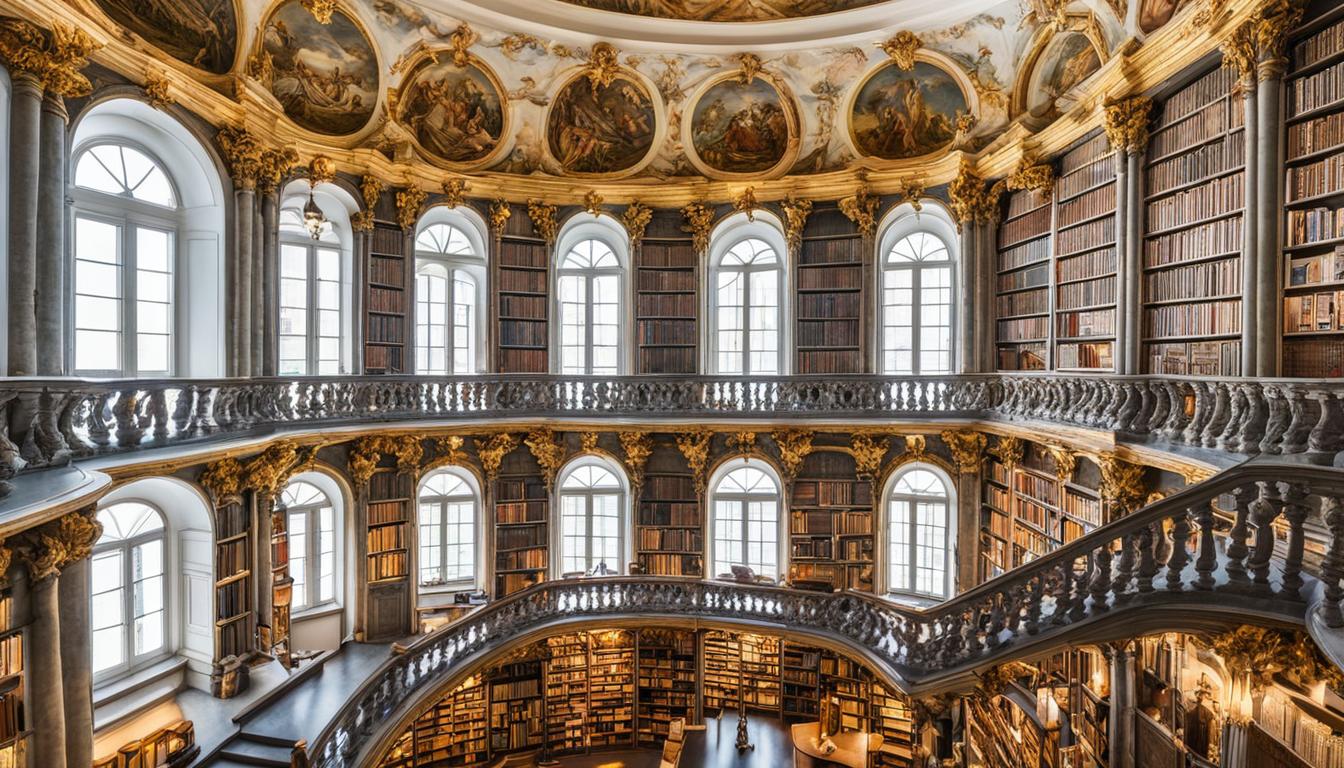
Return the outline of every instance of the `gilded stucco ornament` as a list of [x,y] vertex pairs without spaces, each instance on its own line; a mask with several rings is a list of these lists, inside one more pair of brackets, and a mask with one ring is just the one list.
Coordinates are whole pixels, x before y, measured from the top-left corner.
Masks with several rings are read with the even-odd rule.
[[607,87],[614,81],[620,69],[618,49],[606,42],[597,42],[591,49],[585,71],[585,75],[588,79],[592,88]]
[[381,439],[373,437],[367,437],[356,440],[350,448],[348,459],[348,468],[352,481],[356,488],[366,488],[381,458]]
[[13,559],[13,551],[5,540],[0,540],[0,582],[4,581],[8,577],[8,573]]
[[1257,16],[1252,20],[1254,37],[1259,57],[1257,70],[1261,80],[1281,76],[1286,68],[1285,50],[1289,33],[1300,24],[1305,11],[1303,4],[1297,0],[1271,0],[1260,8]]
[[750,84],[763,70],[763,63],[758,55],[750,53],[741,53],[736,56],[739,63],[739,68],[738,79],[741,84],[746,85]]
[[990,223],[998,218],[998,195],[994,193],[984,179],[975,172],[973,163],[963,158],[958,174],[948,186],[948,194],[952,210],[959,226],[965,223]]
[[49,58],[44,34],[38,27],[26,21],[10,18],[0,19],[0,57],[6,64],[12,75],[25,74],[40,78],[48,65]]
[[497,199],[489,206],[489,217],[492,230],[497,234],[502,233],[512,213],[510,204],[506,201],[502,199]]
[[199,477],[199,483],[208,492],[216,505],[228,498],[237,495],[242,491],[243,465],[235,458],[230,457],[219,460],[208,465]]
[[1023,459],[1025,448],[1024,442],[1019,438],[1012,436],[999,436],[992,452],[998,459],[1010,468],[1016,467]]
[[959,471],[964,474],[971,474],[977,472],[982,464],[987,444],[986,434],[967,430],[947,430],[940,433],[940,437],[948,448]]
[[457,208],[461,206],[465,203],[465,192],[470,186],[466,180],[461,178],[453,178],[444,182],[441,189],[444,196],[444,204],[449,208]]
[[880,199],[872,194],[865,174],[860,173],[860,184],[855,194],[844,198],[839,201],[840,210],[850,221],[854,223],[865,238],[870,238],[875,235],[877,220],[877,212],[880,205]]
[[465,465],[469,458],[463,449],[464,443],[464,438],[458,434],[436,438],[434,442],[436,453],[448,463],[456,465]]
[[44,533],[50,529],[45,526],[21,533],[17,540],[21,543],[17,549],[20,559],[27,568],[30,582],[39,583],[57,576],[67,560],[68,555],[64,542],[49,533]]
[[812,200],[798,199],[791,194],[787,199],[780,203],[785,219],[787,244],[791,250],[796,251],[801,246],[804,229],[813,207]]
[[907,72],[913,70],[916,62],[916,53],[922,46],[922,41],[917,35],[907,30],[902,30],[891,38],[877,45],[886,53],[899,69]]
[[462,22],[449,37],[452,54],[452,60],[455,66],[461,68],[466,67],[471,61],[469,50],[480,38],[479,34],[472,29],[468,24]]
[[694,431],[675,435],[677,445],[693,474],[697,493],[703,493],[706,488],[706,472],[713,433],[705,430]]
[[257,173],[257,190],[265,195],[275,191],[281,181],[293,168],[298,162],[298,153],[291,147],[286,146],[282,148],[269,147],[263,150],[260,158],[260,162]]
[[254,189],[261,169],[262,156],[265,149],[258,139],[245,127],[227,125],[219,129],[216,140],[224,160],[229,168],[231,177],[235,185],[245,189]]
[[580,442],[581,450],[585,453],[592,453],[597,450],[600,436],[597,432],[588,431],[580,434]]
[[927,453],[927,443],[926,436],[919,434],[904,436],[905,449],[905,453],[915,458],[921,458]]
[[1153,101],[1148,97],[1135,96],[1109,104],[1104,109],[1104,129],[1112,150],[1136,154],[1144,151],[1148,145],[1150,115]]
[[861,478],[876,479],[880,474],[883,461],[889,449],[889,437],[867,433],[858,433],[851,436],[850,445],[850,451],[854,458],[857,476]]
[[1099,490],[1102,500],[1114,504],[1122,514],[1128,514],[1140,508],[1146,501],[1148,494],[1144,481],[1144,467],[1127,462],[1112,454],[1104,454],[1099,463],[1101,473],[1101,482]]
[[895,191],[896,205],[909,204],[917,212],[922,211],[922,200],[926,189],[920,180],[902,180]]
[[41,75],[42,86],[48,91],[65,98],[77,98],[89,95],[92,91],[92,85],[82,71],[88,64],[88,56],[94,51],[102,47],[82,30],[56,21],[52,28],[51,44],[47,64]]
[[266,500],[272,500],[278,495],[298,461],[298,452],[294,442],[287,440],[282,440],[271,445],[245,465],[245,486]]
[[1220,44],[1219,49],[1222,56],[1222,67],[1234,70],[1237,74],[1244,93],[1249,93],[1255,79],[1257,55],[1252,23],[1248,21],[1235,28]]
[[[91,511],[87,512],[77,512],[66,514],[57,520],[23,532],[15,538],[15,550],[28,569],[30,581],[40,582],[58,575],[61,570],[72,564],[90,557],[94,546],[102,534],[103,528]],[[3,568],[0,572],[1,577],[8,570],[10,550],[4,547]]]
[[479,437],[473,438],[482,467],[487,479],[492,481],[497,478],[503,458],[517,448],[519,444],[519,437],[515,434],[500,432],[483,438]]
[[759,206],[753,187],[747,187],[734,198],[733,203],[734,212],[743,213],[747,216],[748,221],[754,221],[754,212]]
[[336,176],[336,166],[334,160],[327,155],[318,154],[313,157],[307,168],[307,175],[309,184],[314,186],[318,184],[330,183],[334,181]]
[[564,462],[565,454],[565,447],[558,440],[554,431],[549,429],[537,429],[530,432],[524,441],[541,468],[547,489],[552,488],[558,472]]
[[554,245],[558,232],[557,206],[547,204],[536,198],[527,200],[527,209],[528,215],[536,232],[544,239],[548,246]]
[[628,233],[632,245],[637,244],[643,239],[648,226],[652,218],[652,209],[637,200],[629,204],[622,214],[621,219]]
[[1055,177],[1053,166],[1049,164],[1037,162],[1032,155],[1024,153],[1021,158],[1015,171],[1003,181],[1009,191],[1031,190],[1041,194],[1044,198],[1048,199],[1052,196]]
[[89,513],[77,512],[64,515],[57,521],[54,535],[64,546],[67,558],[63,566],[91,557],[94,546],[103,533],[103,526],[96,518],[96,514],[91,511]]
[[625,458],[624,462],[636,496],[643,487],[645,468],[653,450],[653,442],[652,437],[648,432],[630,431],[623,431],[618,434]]
[[714,216],[713,210],[702,202],[694,202],[683,207],[682,212],[685,222],[682,227],[682,231],[693,234],[693,247],[696,252],[703,255],[708,252],[710,236],[713,224]]
[[813,432],[809,430],[794,429],[773,432],[772,436],[779,452],[781,464],[787,480],[791,482],[797,475],[808,455],[812,452]]
[[163,72],[156,70],[148,70],[145,75],[143,86],[147,102],[154,108],[163,111],[176,104],[176,100],[172,92],[169,80]]
[[372,231],[374,224],[374,212],[379,199],[385,188],[383,182],[373,175],[366,174],[361,178],[360,189],[363,205],[363,209],[355,213],[352,219],[352,226],[355,230],[366,232]]
[[396,199],[398,222],[403,230],[409,232],[413,230],[419,218],[422,207],[428,196],[427,192],[410,182],[407,187],[397,192]]
[[1072,481],[1077,465],[1077,454],[1071,450],[1063,447],[1047,446],[1047,449],[1055,461],[1057,479],[1061,482],[1068,482]]
[[590,190],[585,194],[583,204],[586,212],[594,216],[599,216],[602,210],[603,197],[595,190]]
[[300,0],[300,5],[311,13],[315,20],[324,25],[330,24],[337,5],[335,0]]
[[726,443],[730,450],[739,453],[748,453],[754,450],[756,445],[756,433],[751,431],[741,431],[728,434],[726,439]]

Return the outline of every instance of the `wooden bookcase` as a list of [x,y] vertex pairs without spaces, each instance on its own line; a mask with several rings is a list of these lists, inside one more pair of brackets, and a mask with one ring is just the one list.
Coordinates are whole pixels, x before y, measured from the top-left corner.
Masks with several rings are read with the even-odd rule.
[[703,643],[704,682],[703,687],[704,711],[735,715],[742,700],[750,711],[781,714],[780,650],[782,641],[776,636],[710,631],[705,633]]
[[408,237],[397,223],[376,221],[372,231],[367,237],[368,249],[366,279],[364,373],[409,373],[407,350],[407,330],[413,303],[408,280],[414,269],[408,258]]
[[1098,133],[1063,155],[1059,163],[1059,175],[1055,185],[1054,284],[1054,370],[1113,371],[1117,323],[1116,300],[1116,210],[1117,200],[1115,159],[1106,135]]
[[559,756],[584,752],[588,749],[589,717],[588,692],[589,669],[588,656],[589,636],[586,632],[547,638],[549,654],[545,675],[546,719],[546,739],[552,755]]
[[29,726],[26,705],[26,687],[27,654],[25,628],[16,625],[14,614],[14,603],[11,588],[7,585],[0,589],[0,765],[23,766],[27,764]]
[[795,719],[801,721],[815,720],[819,717],[821,688],[820,675],[821,653],[819,649],[802,646],[785,641],[781,654],[781,691],[782,713],[785,720]]
[[830,205],[818,207],[809,217],[804,230],[795,269],[796,314],[794,344],[796,351],[796,374],[832,374],[863,373],[866,369],[866,347],[863,321],[867,282],[865,265],[870,258],[864,247],[865,240],[838,208]]
[[497,343],[498,347],[497,370],[501,373],[548,373],[548,360],[550,301],[550,248],[544,239],[535,236],[528,218],[516,213],[508,219],[504,233],[498,233],[498,257],[494,262],[495,312],[498,323]]
[[687,470],[676,447],[666,443],[657,443],[650,460],[650,466],[660,468],[656,471],[647,471],[638,506],[636,525],[636,559],[645,574],[669,576],[703,576],[704,530],[700,502],[696,492],[693,474]]
[[1111,688],[1109,680],[1109,664],[1099,651],[1083,648],[1078,648],[1054,654],[1036,666],[1043,672],[1040,686],[1051,688],[1067,721],[1074,751],[1080,753],[1073,763],[1103,768],[1107,766],[1109,735],[1108,731],[1109,709],[1108,693]]
[[698,695],[697,655],[695,633],[691,631],[656,629],[643,629],[638,634],[637,701],[637,746],[660,748],[668,735],[670,720],[683,717],[687,722],[694,722]]
[[[216,509],[215,655],[217,665],[227,659],[246,660],[255,650],[255,616],[253,602],[253,531],[250,511],[238,495],[221,500]],[[231,680],[223,679],[215,681],[215,696],[227,698],[242,690],[246,684],[246,664],[238,667]]]
[[873,591],[874,539],[872,486],[868,480],[858,480],[852,457],[847,454],[833,451],[815,451],[807,457],[798,478],[792,484],[790,511],[790,582],[817,586],[829,585],[830,589]]
[[881,683],[873,681],[870,692],[870,711],[873,717],[873,730],[881,734],[884,740],[878,755],[877,765],[883,768],[906,768],[914,765],[914,730],[912,714],[906,700],[890,692]]
[[286,655],[290,652],[290,626],[293,586],[294,580],[290,572],[290,547],[287,509],[282,505],[274,508],[270,514],[271,573],[270,588],[272,593],[271,640],[271,650],[282,646]]
[[544,741],[545,731],[542,689],[542,661],[528,660],[506,665],[493,670],[489,678],[489,745],[491,754],[496,755],[541,747]]
[[636,371],[640,374],[668,374],[693,375],[699,370],[698,317],[700,280],[699,257],[689,236],[682,232],[680,211],[655,211],[643,240],[636,246],[635,304],[636,340],[637,346]]
[[486,701],[486,687],[480,675],[475,675],[462,683],[427,712],[416,720],[411,728],[404,732],[380,766],[384,768],[410,768],[414,766],[476,766],[488,760]]
[[1242,352],[1242,259],[1244,228],[1246,150],[1243,101],[1233,95],[1237,75],[1230,69],[1216,69],[1171,95],[1156,111],[1145,166],[1145,193],[1141,335],[1145,372],[1157,374],[1240,376]]
[[588,683],[589,707],[588,737],[592,750],[634,745],[634,730],[635,634],[628,631],[614,630],[590,634]]
[[365,541],[367,591],[365,635],[371,639],[400,638],[411,631],[410,602],[410,549],[414,478],[393,468],[378,468],[371,477],[367,492],[366,532]]
[[1049,197],[1034,191],[1022,190],[1006,195],[1004,218],[998,229],[998,249],[996,283],[996,348],[997,368],[1004,371],[1046,370],[1050,363],[1049,354],[1052,233],[1052,206]]
[[1286,166],[1285,277],[1283,315],[1283,375],[1293,377],[1323,378],[1344,376],[1344,130],[1344,14],[1337,10],[1308,25],[1292,47],[1287,85]]
[[549,550],[548,544],[549,496],[538,465],[526,449],[518,449],[505,457],[500,476],[496,479],[494,491],[495,582],[494,597],[501,598],[547,579]]

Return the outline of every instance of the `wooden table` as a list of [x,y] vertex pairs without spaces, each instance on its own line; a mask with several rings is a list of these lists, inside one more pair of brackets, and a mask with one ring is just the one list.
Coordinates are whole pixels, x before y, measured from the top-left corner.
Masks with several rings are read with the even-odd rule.
[[821,751],[817,745],[820,722],[794,724],[791,728],[791,736],[794,748],[794,768],[868,768],[870,755],[879,751],[883,742],[882,735],[856,731],[848,731],[829,737],[837,748],[828,754]]

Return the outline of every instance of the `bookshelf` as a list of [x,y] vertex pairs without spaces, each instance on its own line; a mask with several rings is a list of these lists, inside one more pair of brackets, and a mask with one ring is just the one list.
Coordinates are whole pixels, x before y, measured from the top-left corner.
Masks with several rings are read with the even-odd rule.
[[548,373],[548,341],[550,248],[545,240],[536,236],[527,217],[515,215],[509,218],[504,231],[498,233],[498,257],[494,265],[496,313],[498,320],[498,347],[497,370],[501,373]]
[[1315,23],[1292,46],[1287,84],[1285,235],[1284,243],[1283,374],[1290,377],[1326,378],[1344,376],[1344,19],[1334,12],[1324,19],[1326,26]]
[[914,730],[912,714],[906,700],[888,690],[880,683],[875,681],[871,687],[871,711],[874,721],[874,730],[883,736],[883,743],[878,754],[877,765],[881,768],[904,768],[914,765]]
[[677,210],[659,210],[654,212],[644,238],[636,247],[635,304],[636,340],[638,347],[636,366],[639,374],[670,374],[693,375],[698,372],[699,352],[698,346],[699,260],[691,238],[680,230],[682,216]]
[[809,721],[818,719],[821,691],[820,676],[821,650],[786,642],[781,653],[781,691],[782,713],[785,720]]
[[1106,135],[1098,133],[1064,154],[1059,161],[1059,174],[1055,187],[1056,225],[1054,237],[1054,369],[1059,370],[1113,371],[1117,322],[1116,299],[1117,265],[1115,212],[1117,203],[1115,159]]
[[725,714],[735,714],[742,700],[750,711],[782,714],[780,690],[780,639],[774,636],[716,631],[705,632],[703,643],[704,684],[703,688],[704,710]]
[[[216,608],[215,633],[216,675],[212,675],[212,694],[221,698],[228,698],[244,689],[247,681],[247,664],[235,664],[250,657],[254,649],[255,615],[253,611],[252,582],[253,555],[251,514],[240,496],[231,496],[217,503],[215,552],[216,562],[215,603]],[[226,660],[230,662],[225,672],[220,669]]]
[[14,611],[14,601],[11,588],[7,583],[0,591],[0,765],[23,766],[27,764],[28,740],[29,730],[26,713],[26,682],[27,656],[25,628],[16,625]]
[[545,671],[546,723],[546,739],[552,755],[559,756],[584,752],[588,747],[588,688],[589,672],[588,653],[589,637],[587,632],[547,638],[549,656]]
[[848,454],[832,451],[814,451],[805,461],[799,476],[793,483],[790,507],[790,582],[796,585],[827,589],[849,589],[872,592],[873,586],[874,543],[872,483],[857,479],[853,459]]
[[621,629],[601,632],[590,633],[588,682],[589,690],[589,712],[588,737],[592,750],[634,745],[634,708],[635,634]]
[[490,752],[494,755],[539,748],[543,745],[545,731],[543,711],[541,660],[527,660],[505,665],[494,670],[489,677],[489,716],[488,733]]
[[[180,720],[156,730],[144,737],[124,744],[114,752],[93,761],[92,768],[186,768],[200,755],[200,749],[195,742],[194,723],[189,720]],[[25,765],[25,760],[10,761],[8,755],[0,757],[0,765],[15,768]]]
[[486,687],[480,675],[473,675],[441,699],[428,711],[416,719],[411,728],[405,731],[381,763],[379,768],[409,768],[413,766],[434,766],[438,767],[475,766],[488,760],[487,742]]
[[514,451],[504,458],[500,476],[496,479],[494,491],[495,583],[494,597],[501,598],[545,580],[547,576],[549,496],[538,465],[526,449]]
[[413,270],[409,268],[407,255],[409,238],[397,223],[375,221],[368,242],[364,356],[365,373],[391,374],[408,372],[406,352],[408,313],[411,303],[408,276]]
[[1242,352],[1242,264],[1246,150],[1243,103],[1232,95],[1237,77],[1231,69],[1216,69],[1172,94],[1156,111],[1145,167],[1141,337],[1145,372],[1156,374],[1240,376]]
[[837,207],[819,205],[808,219],[804,229],[795,269],[796,303],[795,339],[797,374],[861,373],[865,371],[866,348],[863,320],[866,297],[865,264],[869,255],[865,252],[863,237]]
[[871,720],[869,693],[871,677],[858,661],[827,652],[821,654],[819,670],[822,695],[836,698],[839,703],[841,730],[870,730]]
[[696,640],[695,632],[669,629],[644,629],[639,632],[638,643],[637,692],[637,745],[641,747],[661,748],[668,734],[670,720],[683,717],[687,722],[694,722],[698,692]]
[[674,445],[661,441],[655,444],[638,504],[636,552],[637,561],[645,574],[670,576],[703,576],[704,531],[699,498],[692,473],[687,470],[684,461]]
[[365,633],[370,639],[401,637],[411,631],[409,578],[409,560],[414,478],[391,467],[378,468],[370,478],[367,491],[366,542],[367,611]]
[[286,654],[290,651],[290,626],[293,586],[294,580],[290,572],[290,545],[288,527],[288,510],[281,504],[273,509],[270,516],[271,526],[271,579],[270,588],[272,592],[271,648],[284,647]]
[[1050,362],[1048,352],[1050,321],[1052,204],[1048,197],[1034,190],[1022,190],[1007,194],[1003,220],[999,227],[995,301],[996,305],[995,337],[997,368],[1003,371],[1046,370]]

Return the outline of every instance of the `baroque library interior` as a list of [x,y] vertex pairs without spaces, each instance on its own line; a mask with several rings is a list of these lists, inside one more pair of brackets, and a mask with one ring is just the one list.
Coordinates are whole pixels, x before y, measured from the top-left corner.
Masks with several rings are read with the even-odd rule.
[[0,768],[1344,768],[1344,4],[1334,0],[151,0],[0,0],[0,624]]

